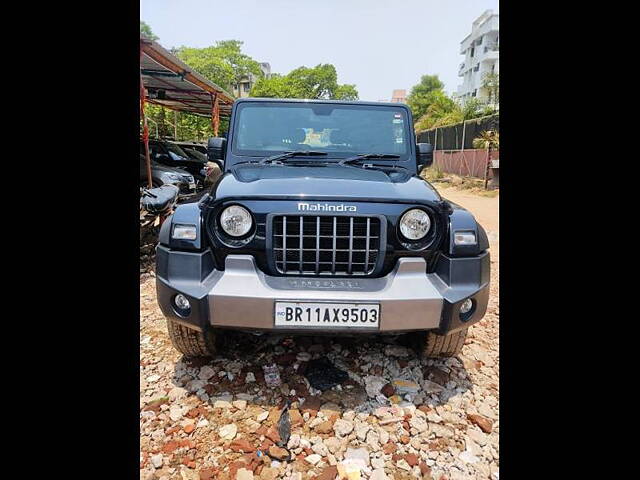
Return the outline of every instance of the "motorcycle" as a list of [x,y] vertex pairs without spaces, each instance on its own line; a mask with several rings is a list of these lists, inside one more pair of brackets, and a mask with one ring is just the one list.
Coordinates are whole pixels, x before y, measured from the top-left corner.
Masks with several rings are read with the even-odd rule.
[[172,214],[178,199],[179,189],[176,185],[166,184],[159,187],[150,189],[142,187],[140,190],[140,237],[141,247],[147,243],[156,243],[159,230],[163,222]]

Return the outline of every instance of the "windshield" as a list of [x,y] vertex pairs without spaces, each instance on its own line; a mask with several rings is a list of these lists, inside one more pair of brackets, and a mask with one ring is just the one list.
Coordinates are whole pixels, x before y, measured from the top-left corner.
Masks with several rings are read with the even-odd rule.
[[173,160],[180,160],[182,159],[187,160],[189,157],[185,151],[177,145],[172,143],[167,142],[165,145],[169,153]]
[[297,150],[313,150],[327,153],[327,157],[322,157],[322,161],[369,153],[398,155],[400,160],[407,160],[410,154],[409,143],[410,136],[407,114],[403,108],[388,106],[294,103],[252,103],[248,102],[237,106],[236,119],[232,150],[235,155],[254,156],[267,156],[282,152]]

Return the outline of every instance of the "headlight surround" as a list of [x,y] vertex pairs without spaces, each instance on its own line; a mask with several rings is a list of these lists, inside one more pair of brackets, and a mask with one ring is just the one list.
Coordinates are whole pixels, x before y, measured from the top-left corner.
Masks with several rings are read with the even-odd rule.
[[253,219],[249,211],[240,205],[231,205],[222,211],[219,218],[219,224],[224,233],[232,237],[237,238],[247,235],[251,230],[253,226]]
[[404,213],[401,218],[399,224],[400,232],[407,240],[414,241],[420,240],[426,237],[431,228],[431,220],[428,214],[423,210],[417,208],[413,208]]

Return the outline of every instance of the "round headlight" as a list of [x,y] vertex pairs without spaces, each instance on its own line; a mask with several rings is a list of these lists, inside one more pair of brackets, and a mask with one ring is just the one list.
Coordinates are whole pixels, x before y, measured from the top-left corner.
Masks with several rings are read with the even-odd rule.
[[400,231],[404,237],[410,240],[419,240],[426,236],[431,226],[431,222],[428,214],[422,210],[418,209],[411,209],[403,215],[400,221]]
[[238,205],[234,205],[226,208],[222,213],[220,217],[220,225],[224,232],[233,237],[240,237],[246,235],[251,230],[253,222],[251,215],[244,207]]

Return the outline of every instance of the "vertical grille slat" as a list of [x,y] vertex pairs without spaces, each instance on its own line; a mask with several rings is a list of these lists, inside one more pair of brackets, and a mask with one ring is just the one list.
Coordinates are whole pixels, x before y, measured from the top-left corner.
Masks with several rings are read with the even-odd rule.
[[283,239],[283,253],[284,257],[283,266],[283,273],[286,273],[287,268],[286,255],[287,250],[286,246],[287,232],[286,225],[287,221],[287,217],[285,215],[283,218],[283,227],[282,231]]
[[335,274],[336,270],[336,251],[337,229],[337,217],[333,217],[333,237],[332,241],[333,241],[332,263],[332,274]]
[[319,259],[320,253],[320,217],[316,217],[316,260],[315,273],[317,274],[319,273],[320,257]]
[[352,274],[352,267],[353,245],[353,217],[350,217],[350,223],[349,244],[349,261],[347,273],[350,275]]
[[[304,223],[303,221],[304,217],[300,215],[299,234],[299,273],[303,273],[303,249],[304,229]],[[286,251],[284,252],[285,256],[285,263],[286,261],[286,257],[287,253]]]
[[384,242],[381,223],[377,217],[367,217],[323,215],[275,215],[272,221],[272,247],[270,253],[277,273],[292,275],[329,276],[333,275],[352,276],[365,276],[373,274],[380,259],[380,249]]
[[[369,255],[370,235],[370,218],[367,218],[367,226],[366,241],[365,266],[365,270],[368,270],[369,259]],[[286,252],[286,247],[285,250]]]

